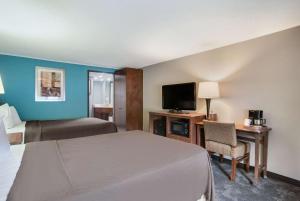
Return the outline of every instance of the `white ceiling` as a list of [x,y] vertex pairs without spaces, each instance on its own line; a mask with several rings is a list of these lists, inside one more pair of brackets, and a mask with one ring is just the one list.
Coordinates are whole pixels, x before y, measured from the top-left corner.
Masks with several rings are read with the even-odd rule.
[[0,52],[8,54],[98,66],[113,67],[142,67],[168,60],[242,41],[300,25],[300,0],[25,0],[0,0]]

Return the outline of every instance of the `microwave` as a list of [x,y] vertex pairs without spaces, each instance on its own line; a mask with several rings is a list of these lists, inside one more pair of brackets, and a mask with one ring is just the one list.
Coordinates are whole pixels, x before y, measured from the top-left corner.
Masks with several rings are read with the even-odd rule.
[[172,135],[173,134],[174,134],[182,136],[189,137],[189,124],[188,120],[186,121],[182,120],[180,121],[173,121],[169,122],[171,123],[170,127]]

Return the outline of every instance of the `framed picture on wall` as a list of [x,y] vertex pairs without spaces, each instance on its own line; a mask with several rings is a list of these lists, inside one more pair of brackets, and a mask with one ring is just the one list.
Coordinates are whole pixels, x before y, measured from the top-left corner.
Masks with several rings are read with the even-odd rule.
[[65,74],[63,69],[50,68],[40,67],[36,67],[35,89],[35,101],[65,101]]

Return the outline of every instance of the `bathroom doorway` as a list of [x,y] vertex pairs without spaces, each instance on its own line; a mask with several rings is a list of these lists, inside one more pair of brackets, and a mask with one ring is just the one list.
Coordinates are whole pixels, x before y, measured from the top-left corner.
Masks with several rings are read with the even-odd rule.
[[92,71],[88,71],[88,104],[89,102],[88,113],[89,117],[93,117],[113,122],[113,112],[114,85],[114,78],[113,74],[109,73],[105,73]]

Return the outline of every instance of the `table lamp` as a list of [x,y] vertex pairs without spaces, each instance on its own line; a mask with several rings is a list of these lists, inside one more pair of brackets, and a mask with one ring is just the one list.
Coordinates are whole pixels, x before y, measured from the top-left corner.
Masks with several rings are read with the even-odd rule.
[[206,100],[207,116],[206,118],[209,119],[210,109],[210,103],[212,98],[218,98],[220,95],[219,90],[219,86],[218,82],[201,82],[199,83],[198,92],[198,98],[201,98]]

